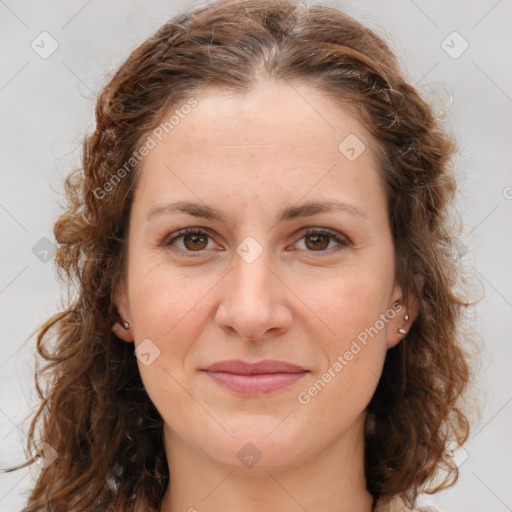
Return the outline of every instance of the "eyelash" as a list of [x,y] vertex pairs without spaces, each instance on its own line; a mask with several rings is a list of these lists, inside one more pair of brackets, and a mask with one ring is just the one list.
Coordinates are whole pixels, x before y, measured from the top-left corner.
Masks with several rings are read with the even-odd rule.
[[[206,251],[205,249],[198,251],[186,251],[174,248],[171,244],[181,237],[189,234],[206,236],[211,239],[213,238],[205,231],[199,228],[185,228],[163,238],[161,245],[173,253],[179,253],[183,254],[187,257],[199,257]],[[326,236],[340,245],[338,247],[324,250],[314,251],[306,251],[312,253],[323,253],[332,254],[332,252],[337,252],[344,248],[348,247],[350,243],[348,239],[328,230],[315,228],[308,228],[301,236],[300,240],[312,234]]]

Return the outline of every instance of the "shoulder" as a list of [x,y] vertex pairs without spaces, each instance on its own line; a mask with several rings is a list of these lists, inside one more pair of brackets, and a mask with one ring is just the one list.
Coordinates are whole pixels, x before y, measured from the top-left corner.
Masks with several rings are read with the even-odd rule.
[[395,497],[391,499],[381,500],[377,502],[374,512],[440,512],[434,507],[430,506],[426,508],[415,508],[411,509],[406,506],[403,500],[399,497]]

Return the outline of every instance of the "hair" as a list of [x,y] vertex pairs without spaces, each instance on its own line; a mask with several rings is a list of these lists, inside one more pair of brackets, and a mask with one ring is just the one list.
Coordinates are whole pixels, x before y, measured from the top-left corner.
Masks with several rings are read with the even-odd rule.
[[66,206],[53,227],[57,244],[56,265],[69,290],[66,307],[43,324],[37,334],[37,354],[46,364],[36,367],[36,384],[41,402],[31,421],[26,449],[32,456],[19,468],[32,464],[47,442],[59,456],[39,474],[24,511],[157,511],[170,478],[163,442],[163,420],[146,393],[138,371],[132,344],[121,342],[110,329],[119,319],[112,296],[125,271],[128,220],[140,166],[131,160],[149,134],[173,108],[193,95],[220,89],[240,94],[251,89],[262,77],[312,85],[355,114],[374,139],[380,175],[385,188],[395,251],[395,274],[405,300],[415,299],[419,310],[405,341],[388,350],[378,387],[366,410],[373,425],[365,434],[365,471],[367,488],[376,500],[398,495],[412,505],[421,491],[433,492],[453,485],[458,477],[457,467],[445,461],[443,454],[450,439],[462,445],[469,435],[469,422],[460,403],[470,380],[469,353],[464,349],[460,326],[464,309],[468,304],[455,292],[459,271],[453,248],[449,211],[457,187],[449,166],[457,146],[429,105],[406,79],[387,43],[372,31],[335,8],[315,5],[307,7],[294,0],[232,0],[215,2],[176,16],[135,49],[103,88],[96,102],[96,128],[83,142],[82,165],[65,179]]

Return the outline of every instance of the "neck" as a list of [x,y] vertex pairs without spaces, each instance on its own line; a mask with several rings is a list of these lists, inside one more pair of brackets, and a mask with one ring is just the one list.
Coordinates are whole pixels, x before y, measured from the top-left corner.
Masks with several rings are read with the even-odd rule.
[[227,510],[236,510],[240,512],[275,512],[286,510],[325,512],[372,512],[372,496],[366,489],[364,470],[364,416],[340,438],[327,445],[323,451],[312,455],[298,449],[284,465],[264,467],[257,464],[250,468],[227,465],[216,461],[197,448],[185,443],[166,427],[164,435],[166,453],[169,466],[170,483],[163,499],[160,512],[221,512]]

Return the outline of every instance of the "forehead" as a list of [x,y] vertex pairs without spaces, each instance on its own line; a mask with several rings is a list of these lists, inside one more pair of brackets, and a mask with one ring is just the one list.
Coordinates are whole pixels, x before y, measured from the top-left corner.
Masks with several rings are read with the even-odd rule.
[[294,203],[308,193],[316,194],[315,200],[324,196],[334,189],[348,190],[358,184],[361,198],[365,187],[376,187],[380,181],[375,154],[375,142],[353,113],[317,89],[307,84],[269,81],[262,81],[246,93],[229,93],[215,89],[194,96],[195,107],[179,109],[186,104],[193,104],[185,99],[182,103],[175,104],[163,119],[164,123],[172,117],[174,122],[164,125],[159,141],[153,134],[155,146],[142,161],[138,195],[154,201],[182,199],[183,193],[197,200],[201,195],[222,194],[224,198],[257,197],[268,206],[277,201],[278,196]]
[[[193,96],[196,106],[189,108],[190,98],[174,105],[163,119],[160,139],[188,151],[182,151],[183,156],[189,156],[202,151],[253,148],[292,150],[300,155],[306,154],[311,160],[323,153],[328,157],[348,135],[357,135],[364,145],[374,150],[377,144],[360,122],[356,109],[340,97],[339,103],[311,84],[297,82],[260,80],[254,87],[243,93],[231,92],[214,88]],[[173,118],[173,127],[165,122]]]

